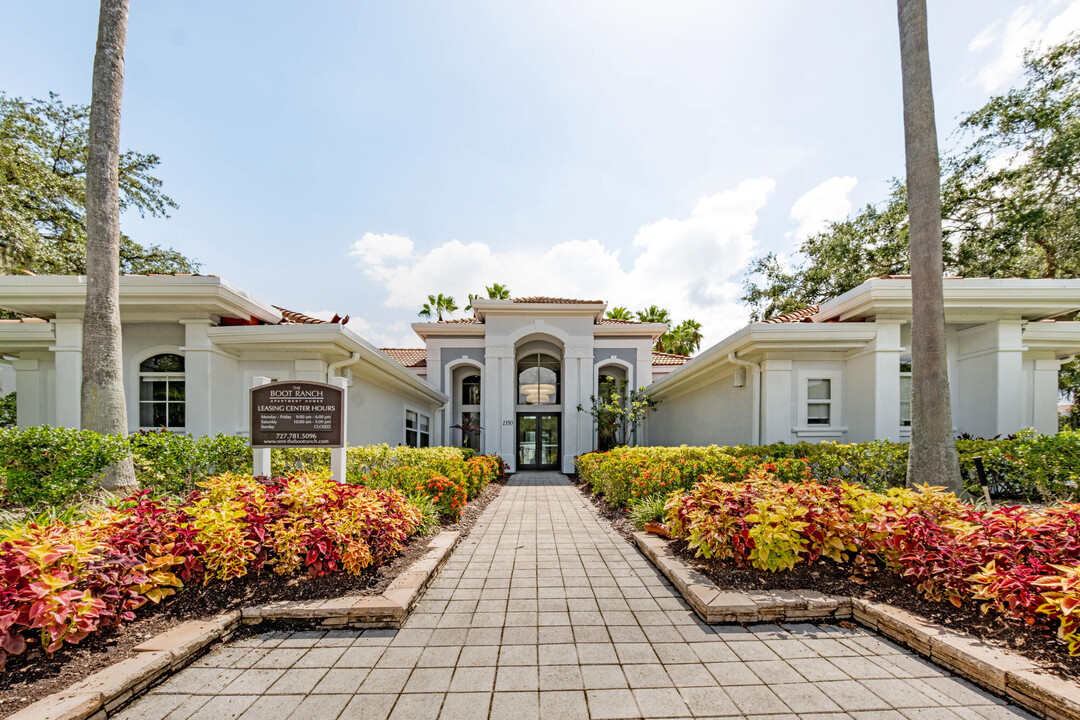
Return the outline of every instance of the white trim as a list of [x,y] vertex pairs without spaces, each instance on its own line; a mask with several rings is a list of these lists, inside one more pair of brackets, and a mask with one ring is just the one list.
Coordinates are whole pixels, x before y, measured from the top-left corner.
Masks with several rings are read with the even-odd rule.
[[[481,404],[477,406],[469,405],[470,409],[475,407],[481,418],[481,423],[485,422],[484,415],[484,399],[488,391],[485,380],[485,368],[483,362],[467,357],[459,357],[443,365],[444,377],[443,387],[449,391],[445,393],[449,399],[445,405],[441,424],[443,433],[444,443],[449,446],[452,440],[450,426],[454,421],[456,399],[455,388],[453,382],[453,374],[455,369],[462,366],[471,366],[477,370],[481,380]],[[486,445],[483,433],[480,434],[481,454]]]
[[417,445],[408,447],[425,447],[419,444],[420,436],[421,432],[420,427],[420,417],[426,417],[428,420],[428,444],[426,447],[431,447],[434,434],[434,413],[430,408],[424,409],[405,403],[401,418],[402,438],[402,445],[408,446],[407,439],[407,412],[414,412],[417,416]]
[[[797,379],[797,425],[793,430],[797,435],[822,433],[843,432],[847,430],[843,425],[842,384],[842,370],[799,370],[796,375]],[[828,403],[830,407],[829,424],[825,425],[812,424],[808,423],[808,382],[812,379],[824,379],[830,381],[830,397]],[[826,401],[813,401],[817,404]]]

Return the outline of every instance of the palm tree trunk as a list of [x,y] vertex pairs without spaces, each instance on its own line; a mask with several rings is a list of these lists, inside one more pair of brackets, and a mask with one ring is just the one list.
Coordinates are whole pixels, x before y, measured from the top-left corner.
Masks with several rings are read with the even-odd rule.
[[[101,0],[98,33],[93,72],[86,190],[87,246],[86,252],[87,284],[83,334],[81,413],[82,428],[100,433],[125,435],[127,430],[126,405],[123,383],[119,302],[119,192],[118,183],[119,137],[124,74],[124,56],[129,0]],[[128,459],[107,470],[101,485],[107,489],[125,491],[136,487],[132,461]]]
[[948,380],[942,276],[943,272],[940,173],[928,44],[926,0],[897,0],[901,55],[909,224],[912,297],[912,427],[907,480],[909,485],[927,483],[961,493],[962,486],[952,426]]

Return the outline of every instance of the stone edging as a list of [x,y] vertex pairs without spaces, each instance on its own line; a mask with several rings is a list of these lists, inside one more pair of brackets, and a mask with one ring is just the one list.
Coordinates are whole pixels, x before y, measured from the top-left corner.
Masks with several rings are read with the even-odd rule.
[[105,720],[151,685],[188,665],[215,641],[229,639],[241,624],[256,624],[266,620],[294,620],[316,622],[325,627],[400,628],[460,539],[460,532],[444,531],[430,541],[426,554],[393,580],[383,593],[376,596],[346,597],[314,601],[283,601],[221,614],[209,620],[185,622],[135,647],[135,655],[90,676],[62,691],[45,697],[10,716],[7,720]]
[[972,636],[956,632],[922,619],[894,606],[845,596],[828,596],[811,590],[788,591],[734,592],[720,590],[711,580],[691,568],[670,549],[668,541],[653,534],[634,532],[634,540],[644,553],[678,589],[699,616],[708,624],[851,619],[909,648],[939,665],[1045,718],[1056,720],[1080,720],[1080,685],[1049,674],[1024,657],[985,643]]

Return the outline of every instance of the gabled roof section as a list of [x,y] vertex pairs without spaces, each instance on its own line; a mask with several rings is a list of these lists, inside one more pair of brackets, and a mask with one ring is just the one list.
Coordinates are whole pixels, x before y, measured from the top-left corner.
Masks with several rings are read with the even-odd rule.
[[511,298],[511,302],[519,304],[554,304],[585,305],[606,304],[606,302],[601,300],[587,300],[541,296],[530,296],[526,297]]
[[662,352],[652,351],[652,364],[655,366],[680,366],[692,359],[688,356]]
[[422,368],[427,366],[426,359],[426,348],[381,348],[380,350],[392,359],[407,368]]
[[348,323],[350,316],[342,316],[336,313],[330,321],[309,316],[299,312],[293,311],[274,305],[273,307],[281,313],[282,317],[281,324],[339,324],[344,325]]
[[813,322],[813,316],[819,312],[819,307],[816,303],[790,312],[768,318],[759,322],[768,323],[784,323]]

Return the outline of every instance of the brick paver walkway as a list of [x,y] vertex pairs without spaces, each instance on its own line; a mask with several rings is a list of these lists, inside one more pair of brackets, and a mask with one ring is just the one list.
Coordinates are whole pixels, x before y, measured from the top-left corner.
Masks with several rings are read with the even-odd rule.
[[322,720],[502,718],[530,719],[706,717],[792,719],[1018,718],[1032,717],[865,630],[811,625],[704,626],[655,568],[612,529],[559,473],[522,473],[515,476],[454,553],[402,630],[269,632],[225,645],[159,686],[121,715],[124,720],[219,720],[241,716],[245,720]]

